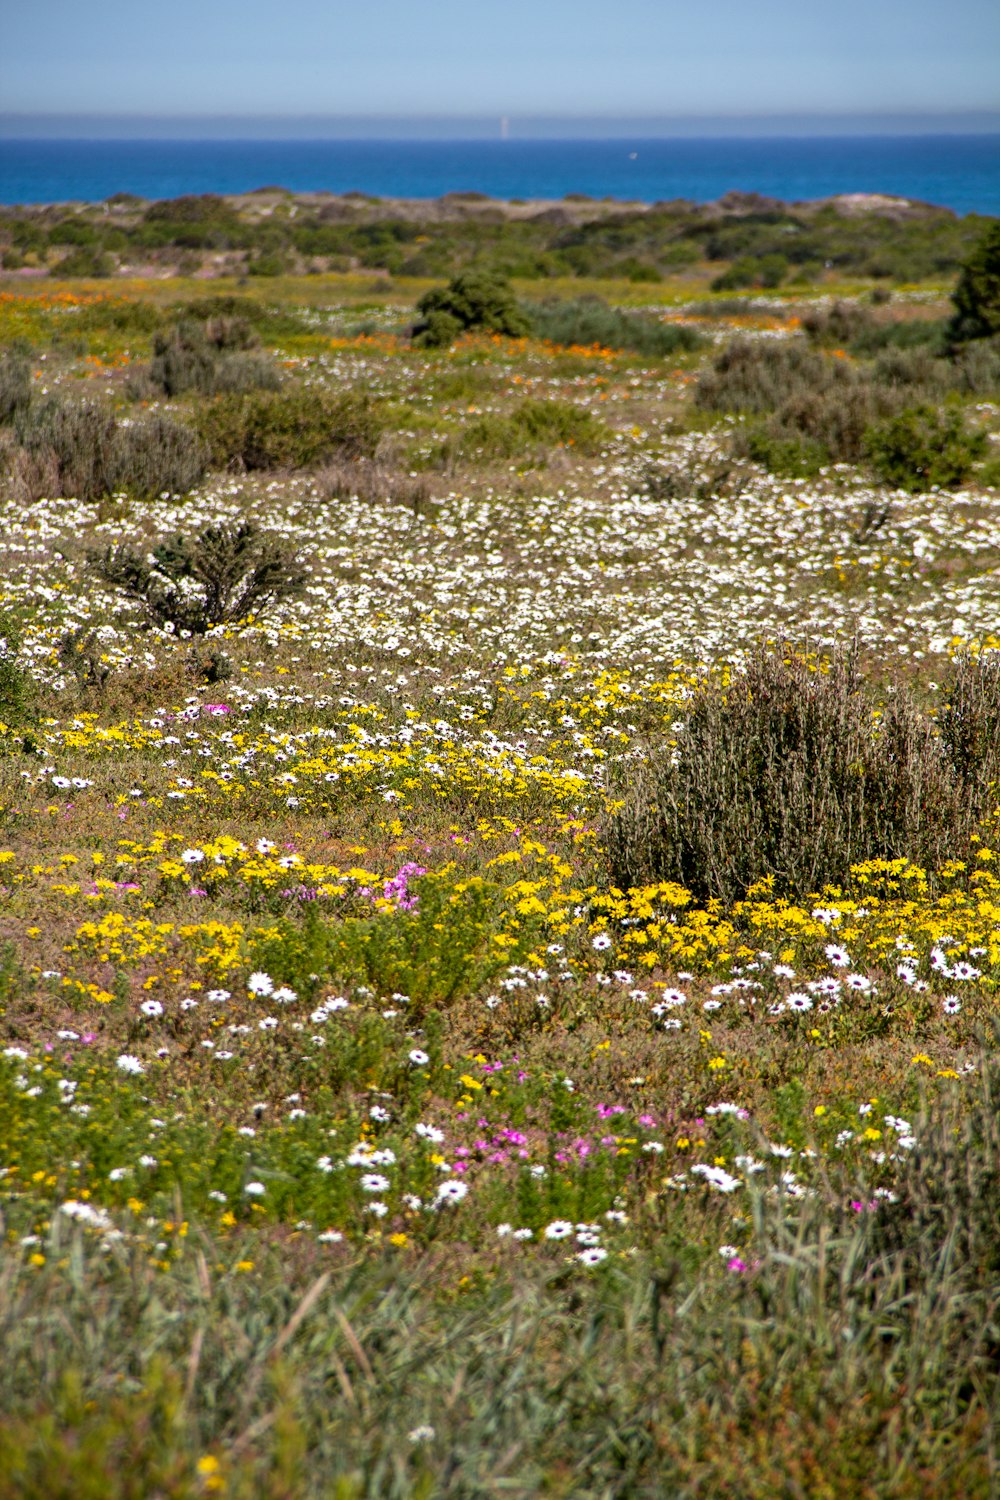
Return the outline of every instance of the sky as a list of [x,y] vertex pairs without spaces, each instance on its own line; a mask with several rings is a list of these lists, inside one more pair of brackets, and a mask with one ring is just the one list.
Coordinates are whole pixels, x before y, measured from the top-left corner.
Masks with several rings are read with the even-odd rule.
[[103,134],[137,115],[169,122],[211,116],[224,125],[269,116],[280,127],[307,116],[355,132],[369,121],[391,118],[419,133],[421,122],[434,122],[435,132],[466,120],[507,117],[511,135],[524,134],[530,121],[648,119],[662,129],[707,117],[736,120],[745,131],[757,120],[865,117],[873,130],[881,119],[990,118],[1000,124],[1000,4],[995,0],[772,0],[435,0],[171,0],[159,5],[113,0],[87,7],[78,0],[0,0],[0,127],[19,134],[38,116],[85,131],[89,117],[101,117]]

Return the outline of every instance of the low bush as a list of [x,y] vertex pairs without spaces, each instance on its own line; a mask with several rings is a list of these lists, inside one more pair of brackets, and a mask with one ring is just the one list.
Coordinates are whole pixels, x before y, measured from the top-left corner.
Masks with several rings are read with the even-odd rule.
[[531,332],[529,320],[518,304],[509,281],[493,272],[479,267],[457,274],[445,287],[435,288],[424,295],[416,305],[422,318],[414,325],[413,335],[416,342],[428,347],[443,347],[451,343],[461,332],[480,329],[513,337],[527,336]]
[[203,444],[189,427],[161,412],[134,422],[117,423],[111,410],[98,403],[75,403],[54,396],[30,406],[19,418],[16,429],[22,452],[14,466],[20,478],[21,498],[30,501],[52,493],[88,501],[124,491],[138,498],[152,498],[164,492],[183,494],[199,482],[205,471],[207,455]]
[[99,554],[91,554],[90,564],[101,578],[142,606],[152,624],[199,636],[215,625],[235,622],[260,613],[276,601],[297,593],[306,575],[293,550],[280,538],[260,531],[253,523],[245,522],[236,526],[206,526],[193,537],[180,534],[158,545],[150,558],[128,547],[112,547]]
[[280,383],[279,374],[270,356],[256,349],[260,339],[251,325],[245,318],[221,315],[207,319],[204,323],[184,319],[168,331],[155,336],[149,375],[151,382],[171,398],[193,390],[206,395],[262,389],[276,389]]
[[966,794],[979,812],[984,808],[984,788],[1000,784],[1000,657],[993,651],[974,654],[966,651],[954,663],[944,706],[938,720],[940,732],[951,762],[962,783]]
[[825,671],[787,649],[776,654],[758,650],[729,685],[705,687],[695,695],[674,746],[653,746],[647,763],[621,775],[617,791],[622,801],[608,823],[606,842],[612,879],[623,887],[661,880],[677,881],[704,899],[739,900],[761,877],[772,877],[778,892],[801,896],[846,879],[852,865],[870,859],[906,858],[933,867],[962,847],[989,801],[988,765],[967,755],[965,774],[959,774],[948,737],[940,736],[903,693],[897,693],[882,710],[862,684],[852,657],[840,652]]
[[15,429],[21,446],[47,476],[54,477],[55,493],[88,501],[115,492],[115,473],[113,460],[116,426],[114,415],[108,407],[98,402],[72,402],[56,396],[50,396],[28,407],[18,418]]
[[374,404],[350,391],[335,396],[318,389],[300,389],[223,395],[197,412],[194,423],[208,447],[213,463],[219,466],[238,466],[250,470],[315,467],[337,456],[352,458],[373,457],[384,425]]
[[499,460],[543,454],[546,450],[559,446],[575,447],[583,453],[593,452],[609,437],[609,430],[589,412],[568,402],[526,399],[508,415],[485,415],[469,423],[457,437],[447,442],[442,455],[447,459],[458,457]]
[[776,410],[791,398],[846,385],[852,380],[852,374],[842,361],[828,358],[800,343],[767,343],[738,339],[723,347],[708,370],[699,377],[695,395],[696,405],[707,410],[733,412],[768,413]]
[[704,340],[694,329],[686,326],[664,323],[652,316],[611,307],[600,297],[584,297],[573,299],[552,299],[525,307],[535,337],[563,346],[598,346],[650,355],[669,355],[702,347]]
[[773,473],[787,477],[808,478],[815,477],[830,461],[830,454],[825,445],[813,439],[793,434],[784,434],[764,425],[753,427],[738,435],[734,442],[736,456],[744,456],[761,465]]
[[777,252],[757,256],[740,257],[710,283],[711,291],[738,290],[744,288],[774,289],[780,286],[788,271],[788,262],[785,256]]
[[202,480],[207,466],[207,453],[204,445],[190,427],[162,413],[153,413],[136,422],[118,424],[113,440],[110,461],[111,492],[125,492],[137,499],[152,499],[162,494],[184,495]]
[[925,404],[908,408],[886,421],[872,426],[864,439],[864,451],[876,476],[884,483],[915,493],[962,483],[969,475],[975,462],[985,455],[988,446],[985,433],[967,429],[960,411],[953,409],[941,411]]

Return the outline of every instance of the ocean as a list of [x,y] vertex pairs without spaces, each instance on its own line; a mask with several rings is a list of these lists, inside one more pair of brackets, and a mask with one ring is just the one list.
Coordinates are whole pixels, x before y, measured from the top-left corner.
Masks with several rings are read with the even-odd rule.
[[153,199],[210,192],[233,193],[273,184],[293,190],[359,191],[373,196],[435,198],[451,191],[478,191],[497,198],[552,199],[572,193],[649,202],[681,198],[697,202],[713,201],[729,190],[753,191],[787,201],[815,199],[848,192],[885,193],[949,207],[957,213],[1000,214],[1000,134],[880,137],[588,140],[253,140],[0,140],[0,202],[6,204],[101,200],[122,191]]

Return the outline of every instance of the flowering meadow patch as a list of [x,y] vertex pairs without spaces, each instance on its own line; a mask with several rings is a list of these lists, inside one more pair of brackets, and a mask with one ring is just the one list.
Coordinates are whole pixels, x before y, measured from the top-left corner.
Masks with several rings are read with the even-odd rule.
[[[893,847],[806,891],[772,868],[730,901],[667,878],[615,884],[607,835],[620,795],[657,756],[679,764],[700,695],[729,692],[758,645],[821,674],[850,642],[883,709],[906,685],[938,747],[961,661],[1000,671],[1000,501],[985,485],[904,497],[839,464],[808,480],[732,465],[729,425],[696,418],[687,389],[696,365],[471,335],[438,352],[390,334],[333,337],[314,309],[293,378],[321,386],[362,386],[392,408],[407,462],[430,474],[434,500],[412,506],[326,490],[317,473],[220,473],[183,497],[2,503],[0,605],[31,710],[0,700],[0,1308],[13,1342],[0,1383],[0,1494],[48,1494],[57,1469],[84,1495],[82,1459],[138,1476],[128,1493],[352,1496],[729,1494],[986,1495],[997,1476],[997,989],[1000,973],[998,802],[934,864]],[[250,518],[304,561],[306,586],[259,613],[193,634],[167,627],[95,575],[88,559],[125,536],[141,547]],[[513,394],[573,403],[608,428],[599,450],[508,464],[435,459],[467,418],[505,412]],[[763,340],[804,337],[778,309],[744,330]],[[568,1452],[564,1433],[580,1429],[588,1454]]]

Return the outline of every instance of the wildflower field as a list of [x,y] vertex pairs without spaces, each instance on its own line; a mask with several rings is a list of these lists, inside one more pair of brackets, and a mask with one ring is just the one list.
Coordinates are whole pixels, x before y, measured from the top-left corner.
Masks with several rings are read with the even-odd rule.
[[[0,305],[0,1198],[0,1497],[530,1497],[987,1498],[1000,1487],[1000,489],[1000,351],[988,329],[947,342],[953,280],[910,284],[872,301],[870,283],[817,283],[736,303],[708,294],[697,266],[689,282],[642,288],[647,350],[436,323],[414,324],[421,285],[334,274],[254,282],[4,283]],[[604,284],[604,322],[635,286]],[[855,412],[855,437],[833,436],[833,413]]]

